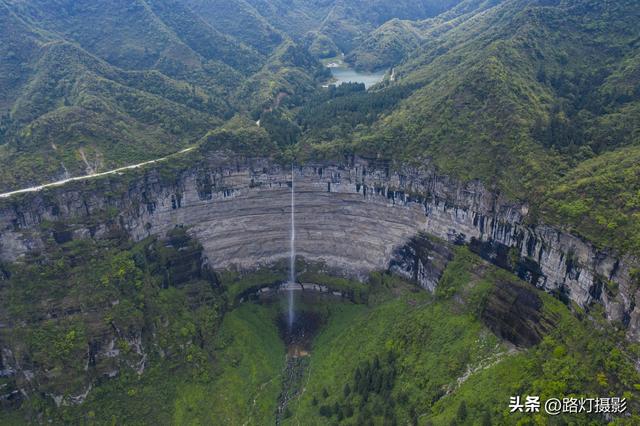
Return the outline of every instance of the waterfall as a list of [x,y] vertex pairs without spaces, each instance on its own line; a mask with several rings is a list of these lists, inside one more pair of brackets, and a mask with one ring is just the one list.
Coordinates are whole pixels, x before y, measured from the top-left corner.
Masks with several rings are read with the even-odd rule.
[[288,322],[289,328],[291,331],[294,321],[294,286],[296,278],[295,265],[295,256],[296,258],[295,249],[295,188],[294,167],[292,163],[291,170],[291,195],[290,242],[290,259],[289,282],[288,307]]

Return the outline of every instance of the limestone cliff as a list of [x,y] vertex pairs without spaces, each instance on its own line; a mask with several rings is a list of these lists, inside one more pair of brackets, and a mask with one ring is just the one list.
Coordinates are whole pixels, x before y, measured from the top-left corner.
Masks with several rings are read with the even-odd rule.
[[[533,284],[586,308],[595,302],[603,303],[609,320],[626,324],[630,338],[640,339],[640,309],[634,305],[639,291],[630,271],[638,265],[637,260],[598,249],[578,237],[546,225],[527,225],[528,206],[515,204],[490,191],[479,182],[461,183],[437,173],[431,168],[391,167],[360,159],[341,163],[311,164],[295,167],[297,254],[311,261],[324,263],[335,271],[352,276],[364,277],[369,271],[388,269],[394,259],[397,272],[403,268],[397,257],[404,246],[422,232],[456,244],[464,244],[494,263],[511,270]],[[291,169],[265,159],[250,159],[217,153],[168,175],[161,164],[136,175],[119,176],[84,182],[0,201],[0,261],[13,263],[29,252],[41,249],[44,235],[62,241],[74,238],[99,238],[114,229],[124,230],[136,241],[151,235],[162,235],[176,226],[184,225],[202,245],[212,269],[252,269],[273,263],[288,256]],[[422,285],[433,288],[432,279],[422,277]],[[417,275],[405,268],[403,273]]]

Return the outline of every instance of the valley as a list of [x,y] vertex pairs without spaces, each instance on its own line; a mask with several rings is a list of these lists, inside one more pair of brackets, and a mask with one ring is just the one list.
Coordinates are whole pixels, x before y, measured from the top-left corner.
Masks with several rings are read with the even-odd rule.
[[[428,170],[387,170],[369,162],[284,167],[264,159],[229,157],[220,151],[184,170],[178,160],[9,197],[2,202],[1,256],[4,278],[3,300],[11,300],[3,324],[24,324],[3,329],[3,342],[47,325],[53,333],[36,339],[60,339],[56,333],[90,336],[91,350],[83,357],[82,338],[69,342],[69,351],[33,364],[16,345],[3,358],[8,386],[27,391],[35,381],[22,379],[23,370],[47,380],[50,394],[60,407],[49,406],[50,418],[63,422],[94,416],[136,423],[139,405],[155,405],[155,397],[175,401],[157,414],[157,422],[191,423],[223,418],[230,424],[271,422],[296,424],[296,417],[320,425],[334,417],[349,422],[428,420],[446,423],[455,418],[461,398],[448,397],[448,389],[485,382],[494,372],[519,368],[527,357],[547,357],[549,348],[534,352],[526,349],[548,335],[564,341],[566,327],[588,327],[597,320],[614,345],[624,335],[635,341],[637,316],[633,306],[625,304],[634,288],[626,259],[609,257],[570,235],[551,229],[527,228],[522,219],[524,207],[500,202],[480,186],[467,186],[430,175]],[[386,378],[390,390],[386,397],[378,387],[348,396],[343,388],[356,389],[357,383],[344,380],[356,371],[370,368],[375,359],[388,361],[396,373]],[[28,277],[36,273],[69,288],[84,281],[70,300],[63,289],[57,297]],[[451,358],[453,352],[462,358],[443,377],[438,376],[440,361],[422,366],[433,356]],[[404,339],[428,339],[436,352],[411,355]],[[123,390],[138,403],[125,403],[135,411],[104,412]],[[501,418],[500,411],[485,410],[464,390],[466,408],[479,416]],[[176,368],[175,383],[160,385],[154,369]],[[545,301],[511,311],[510,305],[534,297],[518,295],[525,289]],[[108,265],[83,265],[82,256],[98,250]],[[42,319],[33,298],[51,307],[61,304],[62,314],[52,310]],[[23,252],[29,269],[11,267],[12,256]],[[91,388],[105,376],[118,378],[96,394]],[[193,150],[178,158],[190,165],[202,153]],[[590,339],[581,335],[565,344],[594,346]],[[112,322],[113,332],[93,320],[95,314]],[[297,290],[275,290],[283,283],[301,282]],[[441,336],[423,334],[441,320]],[[563,298],[575,312],[531,284]],[[498,377],[500,390],[519,374]],[[156,393],[147,386],[176,389],[177,393]],[[585,377],[572,386],[600,386]],[[635,377],[629,364],[624,364],[625,382]],[[601,273],[610,276],[618,288],[600,281]],[[489,395],[494,407],[502,394],[497,390]],[[602,372],[622,384],[615,369]],[[84,374],[78,362],[94,365]],[[212,403],[206,395],[225,395]],[[293,308],[291,331],[286,318]],[[64,366],[66,373],[47,373]],[[597,318],[579,312],[601,312]],[[618,326],[626,315],[628,327]]]
[[[559,0],[0,0],[0,424],[309,425],[640,425],[640,57],[640,8],[637,1]],[[513,409],[515,397],[562,401],[605,400],[619,405],[595,413]]]
[[383,80],[386,74],[386,71],[369,72],[356,70],[343,61],[344,54],[340,57],[326,59],[322,62],[331,70],[332,79],[330,84],[334,84],[338,86],[344,83],[349,83],[364,84],[366,90],[367,89]]
[[[408,282],[388,274],[372,274],[367,286],[318,274],[314,266],[299,263],[300,281],[324,282],[348,296],[324,296],[313,291],[298,293],[296,318],[302,318],[298,332],[304,331],[307,340],[291,339],[285,332],[286,293],[254,296],[236,305],[230,295],[236,287],[262,286],[265,280],[278,279],[274,268],[241,276],[223,275],[217,291],[228,300],[222,319],[202,322],[206,301],[192,320],[177,311],[183,292],[193,302],[197,283],[188,281],[160,290],[160,299],[174,306],[169,318],[180,318],[175,331],[177,339],[195,339],[191,345],[170,347],[168,340],[149,341],[143,348],[148,357],[144,375],[122,373],[98,387],[81,405],[52,406],[43,399],[35,407],[56,423],[114,421],[128,423],[153,421],[159,423],[205,423],[221,421],[231,424],[261,424],[278,422],[282,424],[325,424],[330,421],[343,421],[349,424],[392,421],[442,424],[479,417],[495,423],[509,423],[514,417],[498,407],[512,391],[554,393],[561,382],[566,391],[601,392],[603,383],[588,373],[594,368],[614,383],[634,381],[634,368],[616,354],[615,337],[604,331],[594,334],[588,319],[578,320],[561,302],[487,263],[465,249],[456,249],[435,293],[431,294]],[[514,308],[502,305],[499,298],[508,288],[510,292],[534,292],[529,295],[541,303],[526,308],[531,316],[515,322],[507,316],[524,311],[526,298],[516,298]],[[2,411],[3,423],[19,420],[17,412]],[[370,385],[359,384],[363,373],[381,378]],[[200,344],[196,344],[201,338],[213,363],[206,362]],[[147,322],[154,308],[146,305],[141,312]],[[95,353],[98,369],[107,358],[99,352]],[[284,393],[287,403],[282,411],[277,410]],[[557,372],[571,368],[569,376],[557,376]],[[161,320],[155,333],[166,333]],[[126,318],[120,313],[116,323],[121,326]],[[600,371],[602,359],[610,359]],[[286,277],[286,265],[279,278]]]
[[332,74],[338,86],[343,83],[360,83],[365,85],[366,89],[382,81],[385,75],[385,72],[369,73],[362,73],[346,67],[338,66],[331,69]]

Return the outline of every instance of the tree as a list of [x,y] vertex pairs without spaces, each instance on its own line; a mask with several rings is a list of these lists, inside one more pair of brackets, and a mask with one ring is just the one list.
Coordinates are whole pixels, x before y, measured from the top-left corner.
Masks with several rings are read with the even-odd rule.
[[482,417],[481,421],[481,425],[484,426],[491,426],[492,424],[490,413],[485,411]]
[[352,417],[354,413],[354,410],[351,404],[346,404],[343,411],[344,412],[344,416],[348,418]]
[[332,414],[332,409],[330,406],[324,405],[322,406],[321,406],[319,410],[319,414],[324,417],[331,417],[333,413]]
[[415,407],[413,405],[410,409],[409,414],[410,420],[411,418],[411,423],[413,426],[417,426],[418,424],[418,415]]
[[351,389],[348,383],[346,383],[343,390],[344,396],[346,398],[350,395],[351,391]]
[[380,369],[380,361],[378,355],[376,355],[374,359],[373,366],[373,370],[376,371]]
[[466,403],[463,399],[460,404],[457,411],[456,418],[458,420],[462,421],[466,419],[468,415]]

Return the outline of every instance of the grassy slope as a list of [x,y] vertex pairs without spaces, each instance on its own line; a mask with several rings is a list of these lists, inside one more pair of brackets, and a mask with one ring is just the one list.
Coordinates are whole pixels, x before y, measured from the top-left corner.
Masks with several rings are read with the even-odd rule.
[[[343,307],[332,315],[326,328],[315,341],[310,366],[310,377],[304,393],[298,404],[292,407],[291,424],[299,424],[301,418],[308,424],[325,424],[326,420],[318,416],[318,406],[344,402],[343,387],[353,376],[356,366],[377,356],[384,358],[385,352],[392,351],[399,355],[398,366],[399,374],[393,396],[397,400],[401,393],[410,399],[403,406],[397,405],[398,420],[402,423],[408,419],[409,406],[420,406],[433,397],[454,378],[463,373],[467,363],[475,364],[503,349],[497,339],[473,317],[447,304],[437,303],[426,293],[408,291],[403,284],[387,283],[392,288],[393,298],[390,293],[371,307],[355,306]],[[456,264],[450,266],[448,274],[458,280],[465,281],[471,277]],[[323,389],[328,391],[329,397],[322,398]],[[355,397],[350,403],[357,405],[359,401]],[[487,283],[478,283],[478,288],[485,287]],[[314,397],[320,402],[316,405],[312,404]],[[360,413],[356,410],[352,424]]]
[[214,340],[215,350],[210,368],[204,371],[190,371],[182,366],[161,362],[151,371],[140,379],[134,376],[125,376],[114,383],[108,382],[81,410],[83,418],[94,418],[98,424],[110,423],[110,419],[116,419],[118,423],[135,424],[161,424],[200,425],[224,423],[236,425],[274,423],[277,396],[280,391],[280,376],[284,358],[284,347],[275,327],[272,310],[258,305],[246,304],[226,315]]
[[235,425],[246,424],[258,425],[275,422],[275,408],[281,387],[281,372],[284,361],[284,347],[275,326],[273,309],[253,304],[245,304],[227,315],[216,333],[214,341],[213,361],[205,368],[195,369],[187,362],[153,359],[142,377],[128,371],[96,387],[82,406],[56,410],[47,403],[36,399],[23,411],[1,410],[0,421],[4,424],[22,424],[27,410],[45,410],[45,416],[53,420],[55,424],[83,423],[90,424],[166,424],[195,425],[218,424],[223,418],[225,424]]
[[583,162],[558,181],[558,184],[549,190],[548,197],[542,204],[542,215],[552,223],[559,223],[576,233],[580,234],[601,247],[612,247],[631,253],[640,254],[640,171],[638,167],[640,163],[640,146],[632,146],[611,152]]
[[[433,298],[423,293],[408,292],[401,284],[394,287],[394,298],[384,297],[371,307],[345,306],[334,309],[328,324],[316,340],[311,358],[309,378],[303,396],[290,406],[292,413],[287,424],[331,424],[342,418],[341,424],[383,424],[385,412],[389,421],[394,417],[400,425],[415,420],[420,424],[449,424],[455,420],[460,424],[471,424],[489,416],[494,424],[512,424],[517,417],[506,413],[509,396],[516,395],[538,394],[544,397],[571,395],[624,395],[635,400],[637,393],[633,386],[640,379],[630,363],[620,355],[615,343],[619,337],[613,337],[605,332],[594,333],[591,324],[577,319],[558,301],[540,292],[547,314],[558,319],[558,327],[536,347],[515,353],[497,339],[478,319],[482,303],[496,280],[516,280],[505,273],[486,266],[474,256],[461,251],[445,273],[438,296]],[[362,397],[354,394],[354,370],[365,361],[371,362],[377,355],[382,361],[390,350],[395,353],[397,374],[391,395],[394,405],[390,409],[379,395],[371,395],[365,409],[371,414],[363,416],[360,406]],[[353,416],[339,417],[333,412],[330,419],[319,415],[322,406],[334,407],[337,402],[344,414],[348,405],[353,409]],[[458,413],[460,404],[464,399],[467,410],[466,417],[461,419]],[[474,370],[461,385],[457,385],[457,379]],[[344,387],[349,382],[352,394],[345,398]],[[577,423],[584,424],[585,418],[580,416]]]
[[284,364],[284,345],[275,326],[275,311],[263,306],[247,303],[226,315],[216,341],[215,364],[216,376],[210,384],[181,383],[178,388],[173,417],[173,424],[249,424],[257,425],[274,423],[277,398],[281,388],[281,371]]
[[[167,273],[176,284],[164,289],[162,266],[180,253],[197,253],[198,246],[188,242],[186,251],[147,241],[133,247],[101,249],[92,245],[68,243],[20,271],[12,269],[13,277],[2,286],[3,322],[18,321],[25,324],[2,335],[20,352],[30,350],[30,360],[46,367],[52,375],[43,390],[54,393],[77,393],[84,387],[86,345],[92,338],[110,333],[110,323],[130,334],[144,327],[143,342],[150,355],[142,377],[121,363],[139,360],[122,340],[116,346],[122,351],[119,375],[96,386],[83,406],[56,409],[52,403],[35,396],[18,412],[4,409],[0,414],[2,424],[21,424],[20,419],[40,413],[55,423],[122,424],[212,424],[224,419],[224,424],[260,424],[273,423],[284,361],[284,347],[274,323],[282,305],[244,303],[233,309],[233,296],[259,282],[281,278],[278,274],[222,277],[224,293],[213,293],[209,284],[198,281],[180,282],[200,263],[197,257]],[[290,404],[287,424],[326,424],[338,421],[337,404],[344,424],[381,424],[392,421],[443,424],[471,424],[471,419],[489,418],[496,424],[511,424],[515,418],[505,412],[509,395],[571,396],[623,396],[629,398],[632,409],[636,410],[640,378],[632,363],[640,349],[625,342],[623,334],[606,324],[597,308],[587,314],[578,309],[574,315],[560,301],[533,289],[544,302],[544,317],[553,318],[557,326],[537,346],[514,353],[483,324],[481,313],[497,281],[517,286],[528,286],[509,274],[486,263],[461,247],[445,272],[435,297],[389,275],[374,274],[361,304],[314,301],[303,306],[316,311],[327,321],[313,344],[307,379],[301,397]],[[394,377],[382,387],[389,389],[388,397],[372,390],[363,404],[363,394],[356,392],[355,372],[378,360],[385,366],[391,352]],[[327,279],[310,268],[304,278],[344,289],[362,290],[359,285],[342,280]],[[102,360],[94,374],[100,377],[118,365]],[[54,319],[42,319],[42,311],[69,312]],[[179,232],[171,237],[175,245],[184,238]],[[216,320],[226,305],[223,321]],[[345,396],[344,388],[348,382],[351,391]],[[118,298],[117,306],[108,302]]]
[[[57,244],[50,240],[46,253],[23,265],[1,265],[0,296],[0,322],[10,325],[0,329],[0,339],[11,347],[18,363],[36,371],[37,388],[19,410],[0,410],[0,424],[20,424],[39,416],[57,423],[122,424],[211,424],[219,415],[228,418],[231,424],[240,424],[253,415],[253,424],[274,415],[284,357],[284,347],[275,325],[276,305],[264,306],[245,304],[226,314],[228,297],[201,268],[200,247],[177,230],[168,237],[171,245],[150,239],[134,245],[113,238],[98,244],[86,241]],[[94,385],[84,405],[57,408],[46,394],[76,395],[84,391],[90,382]],[[89,367],[86,348],[92,344],[106,351],[110,346],[119,351],[116,357],[101,356]],[[131,346],[137,337],[146,355],[144,374],[138,375],[135,371],[142,358]],[[2,377],[0,383],[4,393],[18,386],[30,389],[31,384]],[[9,271],[11,278],[6,280],[5,271]],[[116,378],[107,378],[115,370]]]

